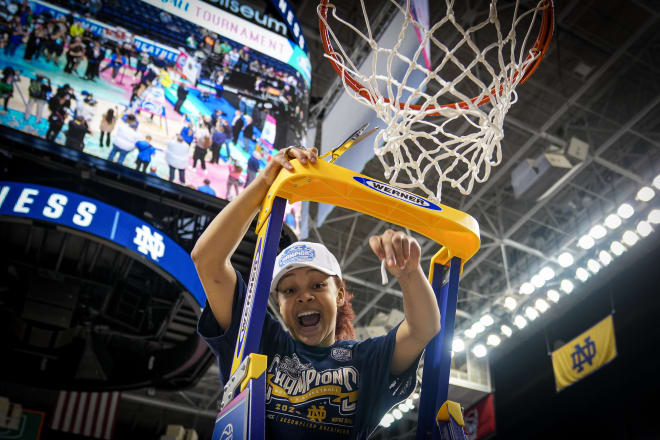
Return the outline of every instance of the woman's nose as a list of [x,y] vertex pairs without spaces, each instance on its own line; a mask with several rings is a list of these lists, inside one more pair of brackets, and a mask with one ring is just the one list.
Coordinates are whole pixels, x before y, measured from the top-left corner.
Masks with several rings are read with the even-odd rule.
[[314,295],[310,292],[306,290],[305,291],[301,293],[298,297],[298,302],[302,303],[307,302],[314,300]]

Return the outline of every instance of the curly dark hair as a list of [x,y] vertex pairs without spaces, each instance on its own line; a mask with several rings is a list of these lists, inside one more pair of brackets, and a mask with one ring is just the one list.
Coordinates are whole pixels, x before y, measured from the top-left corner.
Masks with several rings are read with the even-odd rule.
[[335,340],[351,340],[355,339],[355,335],[353,323],[353,319],[355,318],[355,314],[351,302],[354,295],[348,291],[346,284],[343,279],[336,276],[334,276],[338,288],[344,289],[344,304],[340,307],[337,308],[337,313],[335,329]]

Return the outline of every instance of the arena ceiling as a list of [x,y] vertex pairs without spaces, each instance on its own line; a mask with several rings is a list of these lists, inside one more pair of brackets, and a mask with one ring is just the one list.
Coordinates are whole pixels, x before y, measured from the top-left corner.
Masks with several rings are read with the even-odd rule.
[[[459,336],[485,313],[491,314],[497,323],[505,323],[515,330],[507,344],[515,344],[517,330],[511,323],[514,315],[520,313],[549,288],[559,289],[559,281],[567,277],[576,285],[574,294],[579,294],[583,284],[575,278],[575,269],[598,250],[599,246],[586,250],[577,246],[579,238],[625,202],[633,204],[637,211],[626,226],[633,228],[651,206],[634,200],[638,189],[651,183],[660,170],[660,6],[652,0],[619,1],[583,1],[557,0],[555,34],[550,48],[538,71],[519,89],[519,102],[512,107],[504,122],[503,161],[487,182],[476,186],[469,197],[447,188],[443,192],[443,203],[467,212],[478,220],[481,229],[482,249],[465,265],[460,284],[456,331]],[[337,207],[322,225],[311,227],[310,238],[323,242],[338,256],[355,297],[353,301],[359,327],[367,325],[376,314],[402,308],[401,294],[395,282],[382,286],[380,282],[380,264],[367,245],[366,238],[389,227],[384,222]],[[576,163],[570,173],[542,199],[515,198],[510,173],[523,161],[536,158],[553,147],[565,150],[574,136],[590,145],[585,159]],[[311,114],[318,119],[330,109],[343,89],[329,63],[322,56],[315,1],[292,1],[310,47],[313,70]],[[197,388],[179,396],[180,403],[214,410],[217,396],[216,368],[212,368]],[[519,288],[546,265],[552,268],[556,276],[531,295],[521,294]],[[360,15],[359,2],[338,1],[336,6],[355,21]],[[373,159],[362,173],[377,178],[384,178],[380,163]],[[564,269],[556,260],[563,250],[574,254],[576,264]],[[438,247],[418,236],[426,257],[425,265]],[[470,1],[466,5],[477,17],[487,6],[488,2]],[[383,1],[365,1],[369,13],[383,7]],[[515,298],[517,305],[513,312],[503,307],[506,296]],[[602,242],[620,239],[624,227],[610,233]],[[345,47],[352,47],[359,56],[361,50],[357,43],[346,40]],[[438,16],[435,7],[442,2],[431,2],[431,18]],[[387,12],[378,17],[387,23]]]

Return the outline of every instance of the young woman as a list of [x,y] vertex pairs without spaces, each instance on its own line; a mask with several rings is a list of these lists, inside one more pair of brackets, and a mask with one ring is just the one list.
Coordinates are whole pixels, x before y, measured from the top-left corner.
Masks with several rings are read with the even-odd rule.
[[99,144],[100,148],[103,148],[104,136],[106,137],[106,142],[105,146],[109,148],[111,141],[111,134],[115,127],[117,121],[117,117],[115,115],[115,111],[111,108],[102,116],[99,128],[100,132],[100,137]]
[[[268,356],[266,400],[266,439],[364,439],[373,431],[387,410],[410,394],[415,387],[416,369],[421,352],[440,327],[440,316],[433,292],[420,266],[420,247],[414,239],[399,231],[390,231],[369,238],[370,246],[392,275],[397,277],[402,291],[405,320],[386,335],[362,341],[344,340],[352,337],[350,297],[341,278],[341,270],[334,256],[321,244],[298,242],[288,247],[277,257],[271,287],[288,333],[267,313],[261,337],[260,351]],[[223,382],[228,379],[246,291],[245,281],[231,266],[230,259],[259,209],[260,204],[281,168],[294,170],[288,159],[297,158],[305,166],[313,166],[317,159],[316,149],[289,148],[277,154],[251,184],[219,213],[196,243],[192,256],[207,296],[207,302],[198,325],[198,331],[218,358]]]

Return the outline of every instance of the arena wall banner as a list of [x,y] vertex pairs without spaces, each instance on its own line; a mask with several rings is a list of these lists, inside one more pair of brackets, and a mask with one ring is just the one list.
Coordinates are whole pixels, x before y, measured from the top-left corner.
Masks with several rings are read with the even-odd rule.
[[93,19],[76,15],[74,11],[63,8],[44,2],[37,0],[30,0],[28,3],[35,14],[47,12],[52,16],[56,18],[63,17],[74,14],[76,21],[80,23],[82,27],[90,31],[95,35],[102,36],[118,42],[130,42],[132,39],[132,34],[121,27],[111,26]]
[[221,9],[212,6],[200,0],[188,0],[184,2],[164,2],[160,0],[142,0],[142,1],[221,35],[226,38],[263,53],[271,57],[290,65],[300,73],[309,88],[311,84],[311,65],[307,54],[296,44],[284,37]]
[[141,36],[134,36],[132,41],[136,48],[149,54],[157,58],[163,56],[167,61],[176,62],[180,54],[179,50],[151,40]]
[[610,315],[557,350],[552,353],[552,360],[557,392],[577,382],[615,359],[617,355],[613,318],[614,316]]
[[489,394],[489,395],[467,410],[466,410],[464,415],[465,425],[465,430],[469,440],[480,440],[485,438],[496,431],[496,427],[494,403],[494,398],[493,394]]
[[161,231],[133,215],[107,204],[79,194],[50,187],[28,183],[0,181],[0,215],[29,218],[57,224],[85,232],[107,240],[128,249],[169,274],[185,287],[193,296],[200,306],[204,306],[205,296],[204,291],[189,253]]

